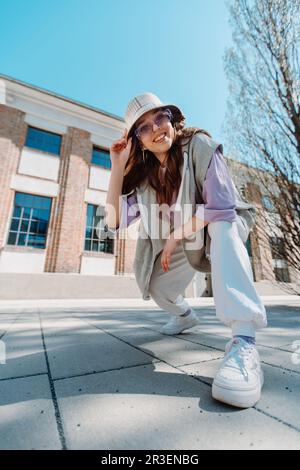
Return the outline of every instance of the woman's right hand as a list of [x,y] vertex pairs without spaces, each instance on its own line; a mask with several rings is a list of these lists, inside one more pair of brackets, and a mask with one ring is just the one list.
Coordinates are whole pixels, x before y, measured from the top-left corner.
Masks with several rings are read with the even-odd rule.
[[110,156],[112,165],[116,165],[125,167],[127,161],[129,157],[132,143],[132,137],[130,137],[127,141],[127,129],[125,129],[123,134],[121,138],[113,143],[110,149]]

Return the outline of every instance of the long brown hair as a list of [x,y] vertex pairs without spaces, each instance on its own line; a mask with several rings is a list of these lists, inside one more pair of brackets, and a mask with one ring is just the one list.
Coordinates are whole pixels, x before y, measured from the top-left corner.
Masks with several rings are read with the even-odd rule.
[[171,205],[174,189],[178,195],[181,179],[181,175],[180,171],[183,161],[182,146],[189,143],[192,139],[196,132],[201,132],[205,134],[209,137],[212,137],[206,130],[195,127],[184,127],[185,116],[172,108],[173,118],[172,124],[174,128],[175,134],[172,146],[169,151],[165,176],[165,185],[160,184],[159,175],[160,162],[151,151],[145,149],[145,162],[144,164],[142,151],[138,140],[134,133],[134,127],[130,133],[132,137],[132,144],[130,154],[127,162],[125,168],[122,190],[122,194],[127,194],[147,181],[150,186],[156,191],[157,199],[158,203]]

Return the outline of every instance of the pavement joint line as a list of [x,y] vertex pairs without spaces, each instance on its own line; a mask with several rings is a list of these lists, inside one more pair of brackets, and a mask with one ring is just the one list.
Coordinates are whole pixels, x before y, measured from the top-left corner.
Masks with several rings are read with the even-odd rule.
[[[47,375],[50,383],[50,388],[55,411],[55,415],[59,433],[63,448],[67,449],[65,441],[64,433],[54,385],[54,381],[64,380],[60,378],[53,380],[52,376],[45,341],[41,316],[38,311],[39,316],[42,340],[47,367],[47,373],[35,374],[31,376],[42,375]],[[149,355],[151,357],[157,359],[158,363],[164,363],[170,367],[177,370],[191,378],[211,388],[212,384],[203,380],[198,377],[183,370],[181,368],[195,363],[177,366],[172,365],[163,360],[160,359],[153,354],[146,353],[138,347],[127,342],[123,339],[118,337],[111,333],[91,323],[78,315],[73,315],[70,317],[74,317],[91,326],[121,341],[137,350]],[[283,425],[300,433],[300,428],[297,427],[269,413],[258,406],[254,406],[253,409],[258,412],[278,422]],[[174,335],[179,339],[190,342],[222,352],[222,349],[217,348],[183,338],[177,337],[180,335]],[[293,373],[299,374],[299,372],[273,364],[262,361],[264,364]],[[120,370],[134,367],[139,367],[145,365],[150,365],[150,363],[142,364],[130,366],[124,368],[120,368]],[[10,324],[9,329],[19,319],[20,313]],[[197,362],[200,363],[211,362],[219,359],[215,358],[209,360]],[[151,328],[143,327],[141,328],[149,329],[157,333],[160,333],[158,331]],[[270,347],[268,348],[278,350],[274,347]],[[16,378],[22,378],[27,376],[15,377]],[[3,380],[11,380],[9,379],[0,379]],[[102,371],[99,373],[106,372],[107,371]],[[96,374],[94,372],[90,374]]]
[[51,395],[54,408],[56,424],[59,437],[62,448],[62,450],[67,450],[67,448],[65,436],[60,412],[54,384],[51,372],[48,354],[46,347],[42,321],[40,313],[38,313],[40,323],[40,327],[45,357],[47,370],[47,374],[49,382]]
[[200,361],[188,363],[179,365],[178,367],[184,367],[197,364],[202,364],[210,362],[216,361],[222,358],[223,357],[216,357],[214,358],[208,359]]
[[[270,418],[282,424],[287,426],[300,433],[300,428],[297,427],[267,412],[258,407],[259,406],[254,405],[252,408],[256,410],[257,412],[261,413]],[[201,383],[206,385],[212,388],[212,384],[203,380],[198,377],[194,375],[189,375],[190,377],[200,382]],[[234,408],[229,405],[223,405],[232,408]],[[181,366],[177,367],[176,367],[179,371]],[[183,372],[185,371],[180,371]]]
[[282,349],[282,348],[278,346],[276,347],[277,346],[272,346],[266,345],[262,343],[256,342],[256,345],[259,346],[270,349],[277,351],[280,351],[290,353],[292,352],[286,349]]
[[[171,367],[179,370],[181,369],[178,368],[182,366],[177,366],[170,364],[166,361],[158,357],[152,353],[147,352],[147,353],[138,347],[128,342],[121,338],[117,337],[116,336],[112,334],[107,332],[99,327],[90,323],[86,320],[77,316],[75,317],[80,319],[84,322],[95,328],[100,330],[115,338],[123,342],[131,347],[132,347],[140,352],[144,352],[143,353],[148,355],[153,358],[159,360],[157,361],[163,363]],[[199,361],[195,362],[186,365],[190,365],[199,363]],[[180,371],[183,372],[185,375],[190,376],[185,371]]]
[[[270,349],[279,350],[285,352],[292,352],[286,349],[282,349],[286,346],[290,346],[291,344],[292,343],[288,343],[280,346],[273,346],[267,345],[258,341],[256,341],[256,345],[259,346],[265,347]],[[205,331],[199,330],[202,332],[199,334],[203,334],[211,336],[213,335],[216,336],[216,334],[214,333],[210,333]],[[225,339],[229,341],[230,340],[230,336],[218,335],[217,336]],[[142,328],[146,328],[151,329],[154,331],[157,331],[152,328],[147,326],[146,326]],[[153,321],[151,322],[155,324],[155,325],[159,325],[161,324]],[[173,335],[176,336],[180,336],[178,335]],[[181,338],[179,339],[183,339],[185,338]],[[140,318],[141,320],[143,319],[141,318]]]
[[2,378],[1,377],[0,382],[8,381],[9,380],[13,380],[29,378],[42,376],[43,375],[47,375],[47,372],[40,372],[42,373],[28,374],[21,376],[14,376],[6,378]]
[[[76,318],[82,319],[84,321],[102,331],[108,334],[109,334],[115,338],[120,340],[133,347],[145,353],[146,352],[121,338],[112,334],[103,329],[96,326],[90,323],[86,320],[81,318],[80,316],[76,315]],[[173,336],[183,341],[189,342],[218,351],[220,351],[224,356],[224,352],[222,349],[211,346],[183,338],[178,335]],[[295,372],[296,374],[300,374],[300,372],[296,371],[273,364],[271,364],[262,360],[261,362],[266,365],[277,368],[281,370],[291,372]],[[140,328],[148,329],[157,333],[161,334],[163,333],[160,333],[156,330],[152,328],[146,327],[142,327]],[[195,364],[201,361],[197,361],[186,365],[190,365]],[[175,367],[165,361],[162,362],[164,362],[172,367]],[[151,356],[161,361],[161,359],[157,358],[155,355]],[[222,358],[222,355],[220,358],[215,358],[210,360],[218,359]],[[147,351],[146,354],[150,355]],[[200,362],[204,362],[206,361],[202,361]],[[276,351],[276,348],[272,348],[275,349]]]
[[[173,365],[154,355],[147,352],[146,354],[148,354],[152,357],[158,360],[159,362],[164,363],[170,367],[180,370],[183,373],[188,376],[192,376],[184,371],[180,369],[180,367],[184,367],[190,365],[207,362],[220,359],[221,358],[214,358],[204,361],[198,361],[178,366]],[[97,329],[106,333],[121,341],[134,348],[141,352],[145,353],[145,351],[144,351],[138,347],[127,342],[123,339],[116,336],[112,334],[107,332],[101,328],[97,326],[92,324],[86,320],[76,316],[76,318],[78,318]],[[199,379],[196,380],[200,381],[206,385],[210,385],[208,383]],[[219,351],[224,353],[222,350],[216,349]],[[195,343],[198,344],[200,343]],[[215,349],[217,348],[212,348]]]
[[[146,327],[141,327],[141,328],[149,330],[164,336],[175,337],[178,339],[205,347],[224,353],[223,349],[216,348],[212,346],[208,346],[204,344],[200,343],[194,341],[179,337],[179,335],[165,335],[156,330],[152,328]],[[89,322],[88,321],[77,316],[78,319],[79,317],[83,321],[105,333],[110,335],[117,339],[122,341],[129,345],[138,349],[142,351],[141,349],[124,340],[123,338],[117,336],[112,333]]]
[[[107,372],[116,370],[120,370],[132,367],[139,366],[139,364],[131,366],[113,369],[109,369],[100,371],[95,371],[83,374],[78,374],[70,376],[65,377],[53,378],[53,382],[59,380],[63,380],[68,379],[89,375],[99,374],[103,372]],[[173,335],[178,339],[212,349],[224,354],[224,350],[212,346],[194,341],[190,339],[184,338],[179,335]],[[80,316],[76,315],[76,318],[78,318],[93,326],[107,334],[110,334],[117,339],[121,340],[130,346],[135,347],[135,346],[119,337],[112,334],[107,331],[107,330],[97,327],[86,320],[81,318]],[[293,373],[300,374],[300,372],[295,370],[273,364],[267,362],[262,360],[263,364]],[[32,377],[42,375],[46,373],[39,373],[37,374],[31,374],[23,376],[19,376],[7,378],[0,379],[0,381],[11,380],[21,378]],[[220,357],[202,361],[198,361],[189,363],[182,365],[182,367],[198,363],[208,362],[222,358],[221,355]],[[144,350],[136,347],[140,351],[147,354],[161,362],[161,359],[144,351]],[[161,334],[160,332],[150,327],[146,327],[142,326],[141,328],[147,329],[155,332]],[[271,349],[278,350],[276,347],[266,346],[261,344],[261,346]],[[10,326],[16,322],[19,317],[14,319]],[[281,349],[281,351],[290,353],[290,351]],[[140,364],[142,365],[146,365],[151,363]]]
[[[136,364],[131,366],[116,368],[102,370],[84,373],[85,374],[77,374],[69,376],[63,377],[53,378],[53,382],[60,380],[64,380],[89,375],[100,374],[104,372],[107,372],[119,370],[151,364],[150,362],[148,363]],[[183,338],[179,337],[179,335],[174,335],[178,339],[205,347],[213,349],[220,352],[220,353],[224,354],[224,350],[215,347]],[[40,372],[42,373],[31,374],[20,376],[11,377],[5,378],[0,378],[0,382],[3,381],[19,379],[32,377],[39,376],[47,374],[47,372]],[[298,371],[264,361],[262,360],[263,364],[293,373],[300,374],[300,372]],[[204,363],[213,361],[222,358],[222,356],[206,360],[193,362],[179,365],[183,367],[199,363]],[[141,327],[158,333],[157,331],[147,327]],[[97,328],[106,333],[108,333],[105,329]],[[117,339],[121,340],[121,338],[117,336],[113,336]],[[145,353],[143,349],[138,348],[138,350]],[[269,348],[277,350],[274,346]],[[128,345],[133,346],[131,343],[127,343]],[[157,358],[160,363],[161,359]],[[291,351],[283,351],[289,353]],[[155,358],[155,356],[150,356]]]
[[[278,422],[289,427],[298,432],[300,432],[298,428],[287,422],[266,412],[255,406],[251,407],[256,411],[261,413],[267,416],[271,419],[273,419]],[[186,374],[186,372],[182,370],[181,369],[182,366],[171,366],[187,375],[191,378],[209,387],[210,388],[212,388],[212,384],[202,379],[201,379],[197,376],[189,374]],[[224,405],[223,403],[223,407],[224,406],[236,409],[237,408],[232,407],[229,405]]]
[[[271,349],[282,351],[288,353],[292,352],[286,349],[282,349],[286,346],[290,346],[291,342],[281,346],[270,346],[265,344],[258,341],[256,341],[256,345]],[[183,340],[193,342],[192,340],[189,340],[182,337],[179,337],[179,333],[178,335],[173,335],[176,337]],[[203,332],[199,333],[201,334],[202,333],[206,335],[212,335],[216,336],[215,333]],[[217,335],[220,337],[225,339],[229,341],[231,337],[227,337],[223,335]],[[148,326],[144,326],[140,328],[142,328],[149,329],[153,331],[157,331],[156,330]],[[154,321],[150,321],[155,324],[159,326],[161,324]],[[209,346],[206,347],[210,347],[214,348],[215,347]],[[141,316],[139,319],[143,319]],[[199,344],[201,343],[196,343]]]
[[[75,317],[78,318],[85,322],[91,326],[105,332],[106,333],[123,342],[137,350],[140,351],[145,352],[141,350],[141,349],[134,345],[132,345],[121,338],[119,338],[112,334],[95,325],[92,324],[86,320],[78,316]],[[159,360],[159,362],[163,363],[174,369],[178,370],[185,375],[189,377],[193,378],[195,378],[184,371],[179,368],[185,366],[178,366],[172,365],[162,359],[160,359],[153,354],[146,353],[153,357]],[[201,381],[201,379],[196,379],[206,385],[210,385],[205,382],[206,381]]]
[[[89,372],[63,377],[53,378],[53,382],[71,379],[81,377],[100,374],[110,372],[120,371],[143,366],[147,366],[153,364],[165,363],[170,366],[175,367],[173,365],[169,364],[161,359],[158,359],[154,362],[150,362],[138,364],[116,368],[102,370]],[[221,358],[212,358],[214,359],[209,359],[202,361],[193,362],[184,364],[181,364],[180,367],[184,367],[196,364],[200,364],[209,362],[214,361],[219,359]],[[139,350],[143,353],[145,351]],[[2,379],[5,380],[7,379]]]
[[285,344],[277,347],[279,348],[279,349],[283,347],[289,346],[292,344],[290,342]]
[[20,314],[16,314],[16,316],[10,323],[8,327],[0,336],[0,340],[2,340],[2,339],[10,330],[14,324],[18,321]]
[[[165,335],[157,330],[150,326],[141,326],[138,328],[149,330],[164,336],[175,337],[183,341],[190,342],[194,344],[196,344],[209,348],[219,351],[223,352],[224,354],[224,350],[217,348],[213,346],[203,344],[186,338],[180,337],[180,334],[176,335]],[[109,334],[110,333],[106,330],[102,328],[98,328],[102,331]],[[223,336],[222,337],[222,338],[230,340],[231,339]],[[85,321],[88,321],[84,319],[82,319]],[[81,318],[79,317],[77,316],[77,318]],[[90,324],[94,326],[96,325]],[[120,339],[119,337],[116,338]]]
[[[190,342],[194,344],[198,344],[205,347],[213,349],[217,351],[223,352],[224,355],[224,351],[221,349],[211,346],[201,343],[190,340],[184,338],[180,338],[179,335],[175,335],[176,338],[177,336],[179,340]],[[298,374],[300,374],[300,372],[298,371],[274,364],[269,363],[263,360],[261,360],[262,363],[282,370]],[[285,352],[291,353],[290,351],[282,351]],[[272,347],[272,349],[277,350],[276,348]],[[259,344],[257,344],[258,348],[259,350]],[[219,359],[217,358],[216,358],[214,359]]]
[[206,381],[195,375],[191,373],[186,373],[187,372],[179,368],[184,366],[171,366],[177,369],[181,372],[185,373],[185,376],[186,375],[190,377],[198,382],[199,382],[209,387],[210,388],[212,388],[212,384],[210,382]]
[[266,365],[270,366],[271,367],[277,368],[282,370],[285,371],[293,373],[300,375],[300,371],[298,371],[291,369],[276,365],[277,364],[272,364],[262,360],[261,362]]
[[[184,338],[179,335],[170,335],[168,336],[175,337],[180,340],[183,341],[188,342],[202,346],[208,348],[218,351],[224,355],[224,350],[216,347],[201,343],[188,339]],[[271,364],[267,362],[262,360],[262,363],[285,371],[294,372],[297,374],[300,374],[300,372],[280,366],[273,364]],[[106,330],[98,327],[95,327],[102,331],[108,334],[110,334],[116,338],[125,342],[123,339],[110,333]],[[142,328],[150,330],[155,332],[159,334],[163,334],[158,331],[152,328],[143,326]],[[270,349],[279,350],[274,347],[270,347]],[[133,346],[131,343],[125,343]],[[193,363],[189,363],[191,364],[186,364],[188,365],[195,364]],[[286,352],[290,353],[290,351],[283,351]],[[264,348],[266,346],[260,345]],[[84,318],[83,321],[87,321]],[[95,325],[90,324],[94,327]],[[197,363],[201,361],[199,361],[195,362]],[[256,345],[259,346],[259,343]],[[206,361],[202,361],[200,362],[205,362]],[[81,318],[79,317],[77,316],[77,318]],[[218,359],[220,358],[216,358],[214,359]]]
[[[129,365],[131,366],[124,366],[116,368],[101,370],[89,372],[62,377],[52,378],[53,382],[71,379],[81,377],[100,374],[108,372],[112,372],[122,370],[143,366],[145,366],[162,362],[159,358],[155,363],[151,362]],[[11,380],[15,380],[20,379],[36,377],[49,374],[46,372],[42,372],[40,373],[30,374],[19,376],[15,376],[4,378],[0,378],[0,382]],[[214,361],[220,358],[212,358],[214,359],[209,359],[201,361],[193,362],[179,365],[180,367],[184,367],[195,364],[200,363],[204,363]],[[143,350],[140,351],[144,352]]]
[[[48,376],[50,384],[52,399],[54,403],[54,407],[57,408],[57,412],[56,417],[59,434],[64,450],[66,447],[61,418],[60,414],[54,386],[54,381],[52,378],[48,359],[45,345],[44,336],[41,319],[40,317],[41,326],[41,330],[48,371]],[[180,369],[186,365],[175,366],[170,364],[165,361],[160,359],[154,355],[148,354],[158,360],[160,363],[164,363],[170,367],[181,372],[183,374],[189,377],[193,380],[195,380],[211,388],[213,386],[208,382],[203,380],[192,374],[188,374],[185,370]],[[263,414],[276,421],[300,433],[300,429],[285,421],[266,412],[258,407],[254,406],[253,408],[258,412]],[[139,347],[134,346],[122,339],[121,339],[110,333],[108,333],[104,330],[96,326],[76,315],[75,318],[79,319],[84,322],[95,328],[100,330],[119,340],[140,351],[144,352]],[[218,359],[217,358],[206,361],[201,361],[200,363],[213,361]],[[136,365],[131,367],[138,367],[142,365]],[[55,379],[55,381],[59,380],[63,379]],[[216,348],[212,349],[220,350]],[[275,366],[279,368],[281,367]]]
[[[275,350],[276,351],[281,351],[289,353],[292,352],[286,349],[282,349],[286,346],[290,346],[291,342],[281,346],[270,346],[265,344],[258,341],[257,340],[256,345],[259,346]],[[156,330],[150,326],[142,326],[139,328],[143,328],[151,330],[159,333],[160,332]],[[178,335],[173,335],[179,339],[187,341],[194,342],[194,341],[181,337]],[[224,339],[229,341],[231,337],[227,337],[223,335],[218,335],[219,337],[224,338]],[[153,323],[158,326],[162,324],[155,321],[150,320],[152,324]],[[203,334],[208,335],[215,335],[214,333],[204,332],[202,332]],[[212,346],[208,346],[206,347],[210,347],[214,349],[219,349]],[[142,320],[143,320],[143,317],[134,317]],[[196,344],[200,344],[202,343],[198,343]],[[201,344],[204,346],[206,345]]]
[[[223,349],[218,348],[198,342],[192,341],[194,340],[184,338],[179,335],[175,335],[173,336],[183,341],[190,342],[194,344],[196,344],[219,351],[224,353]],[[261,362],[272,367],[278,368],[285,371],[291,372],[295,372],[296,374],[300,374],[300,372],[298,371],[274,364],[272,364],[262,360]],[[256,346],[257,346],[259,350],[259,346],[264,347],[278,351],[278,348],[271,346],[266,346],[260,343],[257,343]],[[281,349],[280,351],[286,352],[292,354],[291,351]],[[152,331],[157,331],[148,327],[144,327],[142,328],[149,329]],[[223,338],[225,338],[224,335]]]
[[253,408],[260,413],[261,413],[266,416],[271,418],[278,422],[291,428],[297,432],[300,433],[300,428],[297,427],[289,423],[282,419],[275,416],[269,413],[255,405]]
[[70,379],[83,377],[87,376],[96,375],[109,372],[113,372],[123,370],[125,370],[137,367],[146,366],[160,362],[162,362],[159,360],[154,363],[152,362],[143,363],[139,364],[135,364],[128,366],[115,368],[103,370],[88,372],[80,374],[70,375],[72,376],[61,377],[55,378],[54,377],[53,382],[66,380]]
[[[219,348],[194,341],[193,340],[182,337],[181,337],[179,333],[178,335],[163,335],[165,336],[174,337],[182,341],[188,342],[202,346],[224,353],[224,350]],[[142,328],[148,329],[155,332],[160,334],[162,335],[164,334],[152,328],[144,327],[143,327]],[[224,336],[223,338],[225,338]],[[229,339],[228,340],[229,342]]]
[[150,356],[151,357],[170,366],[170,364],[154,355],[153,353],[146,352],[144,351],[140,348],[135,345],[132,344],[122,338],[118,337],[111,333],[91,323],[86,320],[81,318],[78,316],[76,316],[77,319],[78,317],[81,321],[86,323],[92,327],[97,329],[120,341],[131,347],[136,350]]

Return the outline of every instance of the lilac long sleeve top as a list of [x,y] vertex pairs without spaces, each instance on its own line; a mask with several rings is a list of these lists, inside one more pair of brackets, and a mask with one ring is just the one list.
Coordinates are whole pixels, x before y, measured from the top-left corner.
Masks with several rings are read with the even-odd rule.
[[[195,215],[202,220],[209,222],[222,220],[232,222],[236,219],[234,188],[229,169],[219,146],[215,151],[213,155],[206,174],[204,182],[202,195],[204,204],[198,204]],[[116,231],[126,228],[140,217],[137,200],[135,191],[133,194],[122,200],[121,217],[119,226]]]

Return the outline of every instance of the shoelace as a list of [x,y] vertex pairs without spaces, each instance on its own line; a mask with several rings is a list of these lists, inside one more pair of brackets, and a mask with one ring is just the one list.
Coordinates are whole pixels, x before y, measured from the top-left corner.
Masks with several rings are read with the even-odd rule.
[[233,341],[228,352],[223,360],[226,362],[226,366],[235,369],[237,365],[246,379],[248,378],[248,370],[246,366],[249,362],[251,356],[254,349],[254,347],[250,345],[248,346],[241,344],[240,342],[236,343]]

